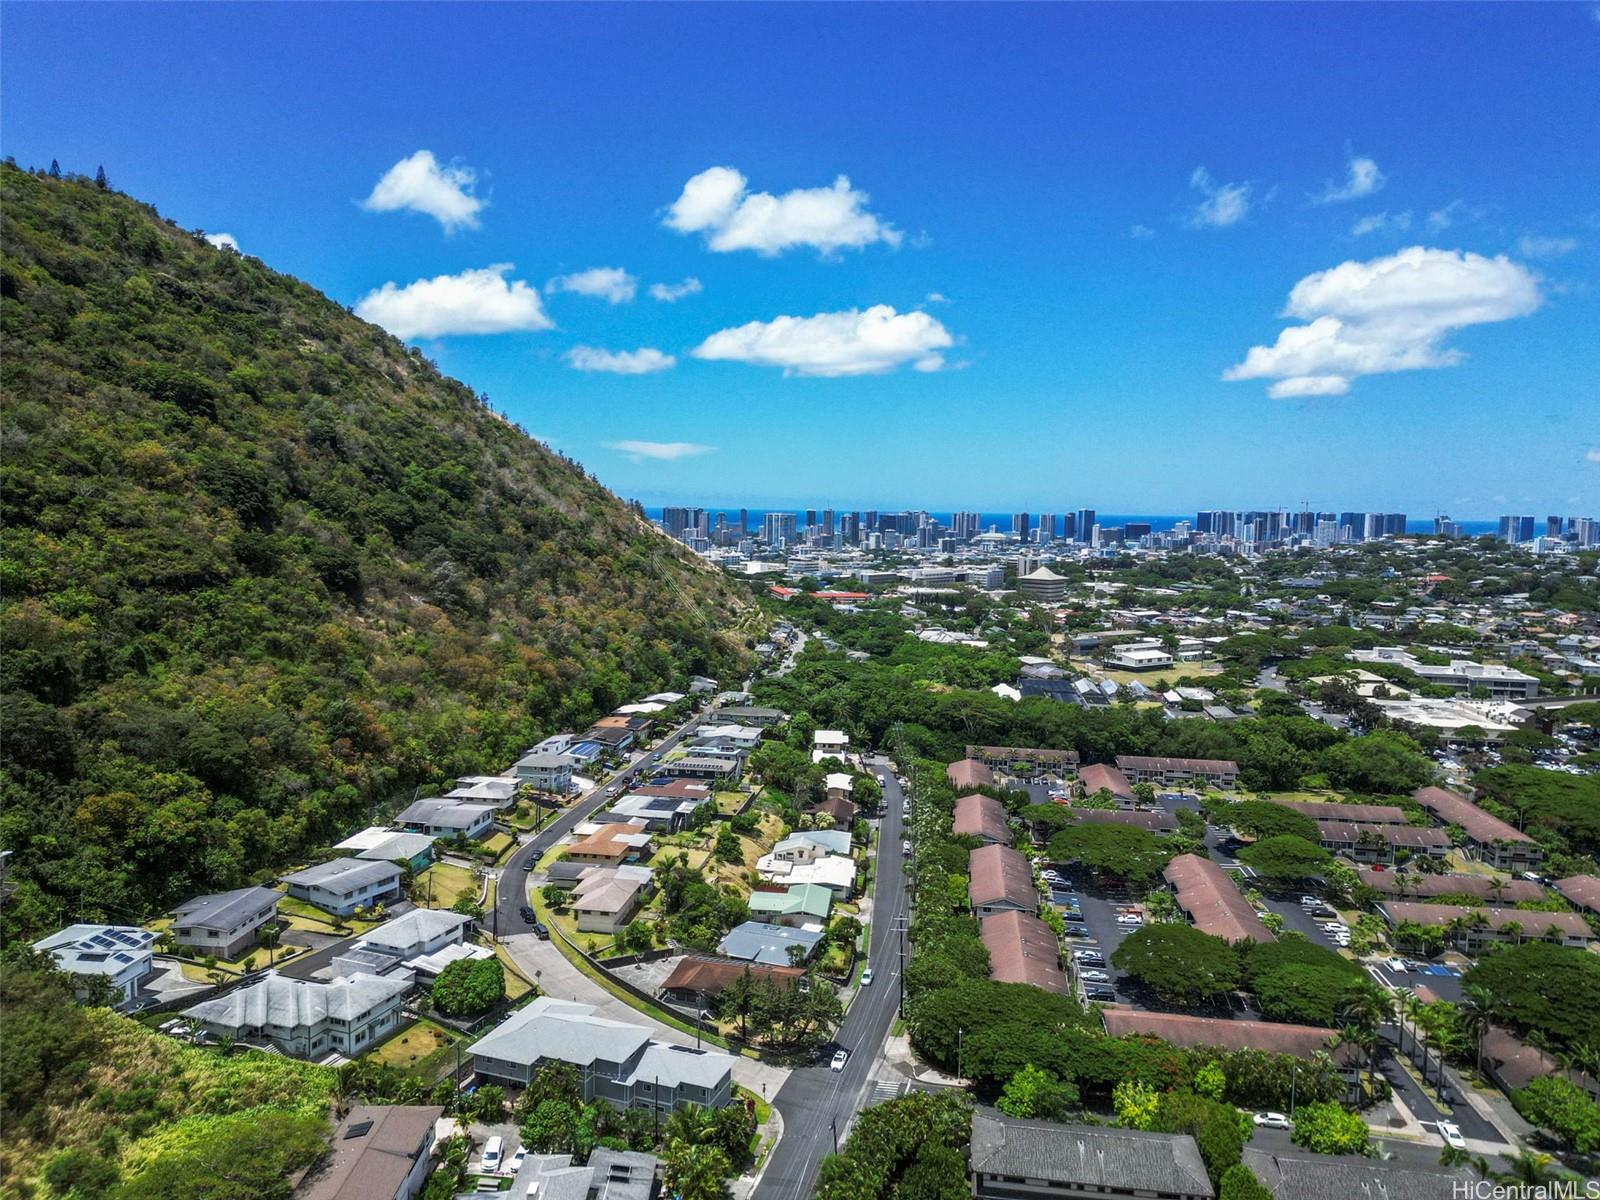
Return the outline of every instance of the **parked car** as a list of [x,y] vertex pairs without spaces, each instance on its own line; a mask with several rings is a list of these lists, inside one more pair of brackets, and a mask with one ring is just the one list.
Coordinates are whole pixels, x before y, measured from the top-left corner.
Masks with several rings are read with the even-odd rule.
[[503,1153],[503,1139],[496,1135],[488,1138],[485,1144],[481,1162],[483,1172],[497,1172],[501,1165]]
[[1087,1000],[1094,1002],[1115,1002],[1117,998],[1114,989],[1102,986],[1088,989],[1085,994]]
[[526,905],[521,907],[520,911],[520,915],[523,920],[531,924],[537,924],[537,919],[536,914],[531,907]]
[[1124,914],[1117,917],[1117,923],[1121,925],[1142,925],[1144,922],[1144,918],[1136,914]]
[[1455,1123],[1441,1121],[1438,1125],[1439,1132],[1448,1147],[1458,1150],[1464,1150],[1468,1147],[1459,1127]]
[[533,931],[536,937],[541,940],[549,940],[550,936],[548,928],[536,921],[533,924]]
[[1408,969],[1405,960],[1397,957],[1391,957],[1386,960],[1384,964],[1389,970],[1402,973]]
[[1078,956],[1077,960],[1080,966],[1104,967],[1106,964],[1104,958],[1098,954],[1094,954],[1090,956]]
[[509,1161],[506,1168],[508,1174],[515,1175],[520,1169],[528,1153],[526,1146],[519,1146],[519,1148]]
[[860,985],[864,987],[872,984],[874,977],[874,973],[873,968],[869,967],[864,970],[860,980]]
[[1319,907],[1323,904],[1319,898],[1308,895],[1301,895],[1299,903],[1305,907]]
[[835,1072],[842,1071],[848,1059],[848,1052],[843,1049],[839,1049],[832,1057],[830,1065],[830,1069]]
[[1084,969],[1079,972],[1081,979],[1088,982],[1105,983],[1110,981],[1110,977],[1106,972],[1096,969]]
[[1082,913],[1076,910],[1069,909],[1062,912],[1062,917],[1065,922],[1072,923],[1085,924],[1086,921]]
[[902,843],[902,853],[903,857],[909,857],[912,853],[912,843],[908,840],[904,840]]
[[1288,1117],[1281,1113],[1268,1111],[1254,1114],[1254,1124],[1259,1127],[1283,1130],[1291,1129],[1291,1123]]

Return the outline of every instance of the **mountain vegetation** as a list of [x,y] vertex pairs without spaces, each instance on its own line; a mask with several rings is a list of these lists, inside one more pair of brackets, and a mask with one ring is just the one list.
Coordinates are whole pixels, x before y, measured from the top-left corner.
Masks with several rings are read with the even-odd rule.
[[243,885],[300,860],[451,775],[504,767],[533,741],[696,673],[730,677],[745,665],[749,603],[577,467],[524,433],[421,355],[299,281],[165,221],[152,209],[87,178],[54,178],[0,166],[4,427],[0,458],[0,635],[4,641],[0,845],[12,851],[6,935],[34,934],[67,918],[140,920],[198,892]]

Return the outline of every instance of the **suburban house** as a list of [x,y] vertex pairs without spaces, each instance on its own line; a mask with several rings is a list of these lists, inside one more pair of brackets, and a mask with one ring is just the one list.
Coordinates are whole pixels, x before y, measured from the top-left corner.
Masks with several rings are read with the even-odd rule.
[[439,798],[417,800],[397,815],[396,824],[410,832],[441,838],[462,837],[469,840],[479,839],[491,830],[497,809],[491,804],[479,804]]
[[846,830],[814,830],[796,832],[781,840],[774,846],[770,853],[773,858],[798,863],[810,862],[830,854],[850,856],[852,840],[850,833]]
[[1118,768],[1102,764],[1092,764],[1079,768],[1077,788],[1079,794],[1084,797],[1093,797],[1104,791],[1122,807],[1133,807],[1136,799],[1132,786],[1125,775]]
[[1019,780],[1031,782],[1043,782],[1051,778],[1069,778],[1077,774],[1080,757],[1078,751],[1034,748],[981,746],[968,745],[964,750],[968,759],[976,760],[994,771]]
[[817,761],[821,757],[835,757],[843,759],[849,750],[850,742],[848,735],[839,730],[817,730],[813,736],[813,760]]
[[998,982],[1022,983],[1063,994],[1070,994],[1071,987],[1061,966],[1060,942],[1052,930],[1037,917],[1023,912],[1009,911],[981,918],[980,936],[990,956],[990,978]]
[[197,897],[176,908],[170,930],[174,943],[226,960],[238,960],[244,951],[257,945],[259,929],[277,919],[277,906],[282,897],[276,890],[263,887],[253,887]]
[[1549,1053],[1525,1042],[1503,1027],[1491,1024],[1484,1033],[1481,1047],[1485,1069],[1490,1076],[1508,1095],[1541,1077],[1561,1075],[1580,1087],[1593,1099],[1600,1100],[1600,1082],[1586,1072],[1570,1067],[1565,1068]]
[[506,808],[514,802],[523,783],[514,774],[499,776],[466,776],[457,778],[457,787],[446,793],[445,798],[472,802],[489,803],[498,808]]
[[1470,954],[1477,953],[1489,945],[1508,942],[1514,944],[1539,940],[1551,940],[1563,946],[1583,948],[1595,940],[1595,933],[1581,913],[1572,912],[1545,912],[1488,905],[1476,907],[1393,900],[1380,903],[1376,910],[1392,928],[1405,924],[1443,930],[1447,944]]
[[583,835],[566,848],[565,856],[569,861],[605,866],[618,866],[647,859],[652,852],[652,837],[644,826],[628,822],[578,826],[577,832]]
[[1316,1154],[1296,1149],[1281,1152],[1245,1147],[1241,1161],[1275,1200],[1301,1200],[1325,1197],[1362,1197],[1374,1200],[1440,1200],[1445,1197],[1474,1195],[1479,1178],[1466,1169],[1430,1168],[1353,1155],[1340,1156]]
[[787,965],[779,966],[690,953],[682,957],[660,986],[660,996],[671,1003],[699,1008],[708,999],[718,997],[727,986],[747,973],[754,979],[774,981],[788,987],[804,977],[803,968]]
[[786,886],[800,884],[814,884],[827,888],[838,900],[848,900],[853,893],[857,869],[853,859],[838,855],[826,854],[801,861],[778,857],[772,852],[758,859],[755,868],[759,877],[768,882]]
[[785,719],[784,713],[776,708],[745,706],[726,706],[718,710],[719,715],[726,721],[770,727],[780,723]]
[[723,723],[702,725],[696,732],[696,741],[709,743],[718,742],[744,750],[752,750],[758,746],[763,736],[763,730],[758,726]]
[[1147,782],[1161,786],[1175,786],[1187,783],[1196,783],[1227,790],[1233,788],[1237,782],[1238,768],[1235,762],[1227,760],[1212,760],[1155,756],[1117,755],[1114,763],[1134,784]]
[[812,883],[792,884],[782,891],[754,890],[748,898],[747,905],[753,920],[788,926],[821,928],[826,925],[835,894],[827,887]]
[[1203,1017],[1180,1013],[1137,1010],[1119,1005],[1103,1008],[1100,1014],[1107,1034],[1118,1037],[1138,1035],[1155,1037],[1181,1047],[1203,1047],[1225,1050],[1253,1049],[1309,1060],[1329,1054],[1355,1097],[1363,1058],[1358,1047],[1346,1042],[1330,1049],[1337,1034],[1328,1028],[1283,1022]]
[[403,832],[380,826],[372,826],[336,844],[334,849],[345,851],[362,860],[404,863],[407,869],[415,873],[422,871],[432,862],[435,838],[426,834]]
[[1317,821],[1319,845],[1330,852],[1361,862],[1393,863],[1399,858],[1414,858],[1423,856],[1442,859],[1449,854],[1453,844],[1446,830],[1440,828],[1390,824],[1358,824],[1345,821],[1324,820]]
[[526,1155],[507,1195],[534,1200],[587,1200],[591,1197],[606,1200],[653,1200],[657,1193],[656,1179],[659,1164],[655,1156],[640,1152],[620,1151],[601,1146],[592,1150],[585,1165],[575,1165],[571,1154]]
[[514,1013],[471,1048],[474,1070],[479,1079],[526,1087],[541,1064],[550,1061],[567,1062],[578,1069],[584,1101],[603,1099],[619,1108],[644,1107],[663,1111],[691,1104],[706,1108],[720,1108],[732,1101],[732,1055],[653,1041],[646,1028],[598,1017],[593,1006],[541,996],[526,1007]]
[[639,732],[625,725],[609,725],[597,723],[582,734],[578,744],[592,743],[601,747],[603,751],[615,755],[622,755],[637,744],[640,738]]
[[1178,907],[1195,928],[1231,942],[1270,942],[1276,940],[1230,877],[1212,861],[1194,854],[1183,854],[1172,859],[1162,871],[1163,877],[1171,889]]
[[853,794],[854,778],[847,772],[833,772],[826,775],[824,781],[826,799],[850,800]]
[[93,981],[103,979],[109,987],[113,1006],[121,1009],[136,999],[140,983],[152,970],[154,944],[158,935],[140,927],[80,923],[69,926],[32,944],[34,950],[51,954],[58,969],[74,977],[75,994],[79,1000],[89,999]]
[[980,787],[993,786],[995,782],[994,772],[987,765],[975,759],[968,758],[952,762],[946,769],[947,780],[957,791],[969,791]]
[[973,793],[959,798],[955,803],[952,830],[956,836],[971,836],[984,844],[1009,844],[1011,837],[1006,809],[1000,801],[980,793]]
[[714,753],[717,747],[698,747],[695,752],[670,757],[658,765],[657,770],[665,776],[712,781],[731,785],[737,783],[742,774],[743,752],[735,752],[725,755]]
[[399,1025],[403,995],[411,988],[410,978],[359,974],[326,982],[292,979],[269,970],[256,982],[187,1009],[183,1015],[213,1037],[249,1043],[269,1043],[288,1056],[317,1060],[335,1052],[353,1057],[366,1051]]
[[972,1116],[970,1152],[971,1195],[977,1200],[1048,1200],[1094,1196],[1118,1200],[1207,1200],[1215,1194],[1195,1141],[1191,1136],[1011,1118],[989,1110],[980,1110]]
[[419,908],[377,927],[345,949],[331,961],[331,971],[334,977],[346,977],[363,973],[375,975],[386,974],[394,968],[464,942],[472,918],[446,910]]
[[1028,861],[1023,855],[1005,845],[988,845],[971,850],[969,857],[969,899],[975,915],[980,918],[1008,911],[1037,915],[1039,896]]
[[392,862],[340,858],[281,877],[290,897],[301,900],[335,915],[347,916],[362,908],[397,897],[401,890],[401,869]]
[[445,1111],[439,1106],[355,1105],[333,1131],[330,1153],[308,1172],[294,1192],[295,1200],[411,1200],[420,1192],[431,1167],[436,1124]]
[[[810,930],[751,920],[736,926],[725,935],[718,947],[719,953],[727,958],[773,966],[791,966],[808,961],[824,936],[821,929]],[[798,960],[792,951],[798,947]]]
[[852,801],[834,798],[830,798],[804,810],[807,815],[827,817],[836,828],[847,830],[853,828],[859,810]]
[[640,866],[590,866],[583,871],[573,889],[570,903],[576,918],[576,929],[582,932],[613,934],[629,922],[653,889],[652,873],[649,868]]
[[573,758],[564,750],[558,751],[531,751],[516,761],[512,768],[521,783],[541,792],[565,795],[572,791]]
[[1128,825],[1158,833],[1175,832],[1178,827],[1176,816],[1164,809],[1143,810],[1123,809],[1100,809],[1073,807],[1068,810],[1079,823],[1107,823]]
[[705,781],[683,777],[644,784],[633,789],[618,799],[599,818],[608,823],[636,823],[654,832],[674,832],[685,827],[698,809],[713,799],[714,793],[711,785]]
[[1438,787],[1424,787],[1412,793],[1418,803],[1443,825],[1459,827],[1465,835],[1465,846],[1476,858],[1497,869],[1518,872],[1535,868],[1543,860],[1544,850],[1533,838],[1480,808],[1453,791]]
[[1175,665],[1175,656],[1159,644],[1120,644],[1106,655],[1106,664],[1116,669],[1131,671],[1145,671],[1170,668]]

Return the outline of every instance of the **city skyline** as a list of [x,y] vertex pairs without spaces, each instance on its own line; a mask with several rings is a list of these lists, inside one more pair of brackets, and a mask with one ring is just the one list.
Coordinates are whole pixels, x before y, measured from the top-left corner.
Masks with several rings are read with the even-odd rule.
[[[1019,508],[1087,482],[1105,508],[1184,511],[1202,487],[1224,505],[1356,494],[1373,508],[1490,519],[1502,511],[1582,512],[1600,497],[1596,271],[1600,269],[1600,88],[1593,87],[1599,23],[1586,6],[907,7],[352,7],[19,5],[7,13],[7,149],[20,163],[109,176],[180,224],[307,280],[417,347],[531,433],[577,459],[621,495],[660,505],[720,491],[802,506],[808,493],[914,495],[928,470],[948,477],[949,503]],[[59,103],[59,73],[71,59],[74,104]],[[680,86],[688,63],[706,86]]]

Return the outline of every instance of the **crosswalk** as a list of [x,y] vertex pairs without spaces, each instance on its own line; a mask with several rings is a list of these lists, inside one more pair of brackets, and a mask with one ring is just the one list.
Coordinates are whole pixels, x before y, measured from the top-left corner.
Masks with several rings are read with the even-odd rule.
[[874,1082],[867,1100],[868,1107],[891,1101],[904,1094],[908,1087],[908,1081],[901,1079],[879,1079]]

